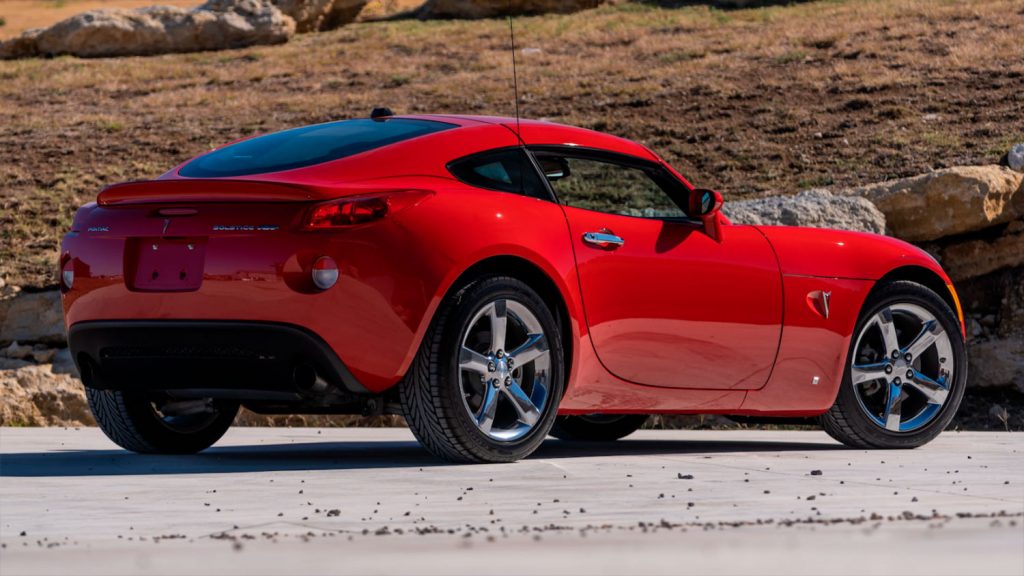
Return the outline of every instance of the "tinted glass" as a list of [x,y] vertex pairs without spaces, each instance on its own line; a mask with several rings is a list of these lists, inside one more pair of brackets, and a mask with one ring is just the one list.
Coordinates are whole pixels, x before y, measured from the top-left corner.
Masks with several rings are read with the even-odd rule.
[[[681,218],[687,216],[666,192],[667,182],[659,183],[657,179],[659,175],[647,169],[603,161],[571,157],[559,158],[548,156],[541,164],[552,163],[552,170],[544,169],[560,203],[573,207],[609,213],[648,218]],[[569,171],[553,169],[556,162]]]
[[527,195],[538,198],[548,198],[549,196],[538,174],[524,151],[519,148],[511,148],[478,154],[452,162],[448,167],[451,173],[460,180],[470,185],[488,189]]
[[394,118],[390,119],[355,119],[303,127],[260,136],[221,148],[194,160],[180,169],[179,174],[188,177],[228,177],[273,172],[309,166],[342,158],[420,136],[452,128],[453,124],[431,121]]

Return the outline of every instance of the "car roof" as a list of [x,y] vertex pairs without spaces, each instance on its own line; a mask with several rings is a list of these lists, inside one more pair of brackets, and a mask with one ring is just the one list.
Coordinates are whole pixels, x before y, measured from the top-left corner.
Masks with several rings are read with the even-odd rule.
[[655,161],[661,160],[653,152],[641,144],[616,136],[588,129],[537,119],[517,119],[512,117],[477,115],[459,115],[427,114],[425,115],[404,115],[395,117],[404,118],[443,121],[462,127],[486,125],[500,125],[518,134],[526,145],[563,145],[577,147],[594,148],[616,152]]

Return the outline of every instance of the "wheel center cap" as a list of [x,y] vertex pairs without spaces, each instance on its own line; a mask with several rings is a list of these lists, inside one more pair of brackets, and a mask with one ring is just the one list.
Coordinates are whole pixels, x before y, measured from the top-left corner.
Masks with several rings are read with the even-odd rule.
[[504,383],[506,377],[510,376],[510,372],[507,361],[507,360],[503,358],[501,359],[495,359],[495,376],[500,382]]

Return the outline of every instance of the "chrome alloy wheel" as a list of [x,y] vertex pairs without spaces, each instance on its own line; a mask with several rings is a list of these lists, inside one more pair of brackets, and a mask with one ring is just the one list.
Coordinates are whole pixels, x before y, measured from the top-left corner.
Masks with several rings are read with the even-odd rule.
[[465,408],[479,430],[490,438],[501,441],[515,441],[526,435],[540,419],[549,400],[551,361],[549,344],[539,319],[526,306],[512,299],[499,299],[486,304],[475,313],[462,336],[459,361],[459,382]]
[[857,337],[851,362],[851,378],[859,405],[866,415],[879,426],[890,432],[910,432],[925,426],[939,414],[949,395],[956,369],[950,336],[931,312],[918,305],[901,303],[891,305],[879,311],[866,322]]

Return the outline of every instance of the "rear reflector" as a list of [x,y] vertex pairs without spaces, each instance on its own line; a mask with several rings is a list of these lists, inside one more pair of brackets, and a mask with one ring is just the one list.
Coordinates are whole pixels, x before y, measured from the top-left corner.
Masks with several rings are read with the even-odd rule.
[[62,292],[68,292],[73,288],[74,280],[74,261],[69,255],[65,254],[61,259],[61,281],[60,285]]
[[322,256],[315,261],[312,268],[312,280],[315,286],[321,290],[327,290],[335,285],[339,277],[339,271],[336,262],[331,258],[327,256]]

